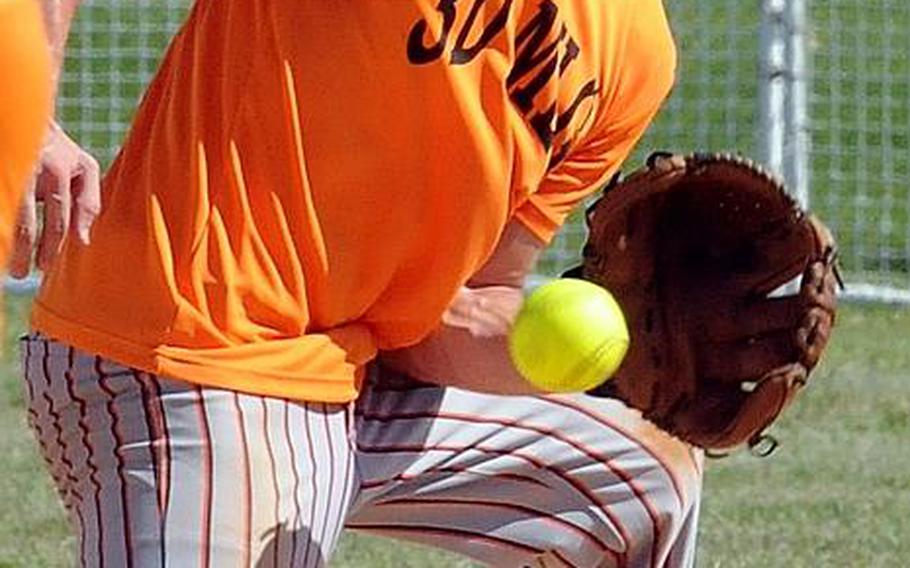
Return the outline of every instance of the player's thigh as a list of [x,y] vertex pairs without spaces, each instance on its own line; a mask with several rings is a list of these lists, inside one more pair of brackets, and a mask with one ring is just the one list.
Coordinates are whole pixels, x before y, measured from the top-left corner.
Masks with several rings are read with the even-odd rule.
[[353,472],[353,454],[349,444],[350,410],[346,406],[300,403],[209,388],[139,372],[35,334],[23,342],[23,359],[30,420],[51,473],[79,537],[79,555],[81,565],[187,566],[200,562],[211,565],[322,566],[331,553],[346,514]]
[[361,401],[357,426],[358,464],[363,477],[362,492],[349,523],[350,527],[417,540],[462,552],[491,563],[525,562],[549,554],[563,555],[562,560],[572,565],[611,564],[646,564],[664,561],[693,520],[701,482],[700,457],[684,444],[674,440],[616,401],[585,396],[507,397],[480,394],[454,389],[406,386],[397,390],[371,390]]

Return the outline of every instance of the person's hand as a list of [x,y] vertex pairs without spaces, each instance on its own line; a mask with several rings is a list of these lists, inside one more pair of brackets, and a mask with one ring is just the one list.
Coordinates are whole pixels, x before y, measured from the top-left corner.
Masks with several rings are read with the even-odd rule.
[[[100,209],[100,168],[96,159],[84,150],[65,133],[55,121],[50,126],[37,168],[34,182],[25,194],[17,221],[9,272],[12,277],[23,278],[29,274],[33,260],[39,270],[46,270],[59,251],[66,236],[71,233],[83,243],[88,244],[90,228]],[[43,203],[43,221],[39,233],[38,214],[38,203]]]
[[457,387],[480,392],[514,395],[536,393],[540,391],[524,379],[513,366],[507,343],[512,323],[523,302],[522,289],[510,286],[485,286],[476,288],[463,287],[443,315],[439,327],[420,343],[397,351],[386,351],[381,354],[381,361],[386,368],[424,382]]
[[442,324],[467,331],[475,337],[484,338],[507,335],[524,299],[521,288],[506,286],[486,286],[477,288],[462,287],[442,317]]

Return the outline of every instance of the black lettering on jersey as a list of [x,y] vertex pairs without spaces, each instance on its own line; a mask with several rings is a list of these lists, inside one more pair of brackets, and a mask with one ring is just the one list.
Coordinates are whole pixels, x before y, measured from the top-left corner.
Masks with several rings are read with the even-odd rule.
[[[560,115],[557,125],[556,132],[561,133],[570,124],[583,100],[597,94],[596,82],[593,80],[586,84],[582,91],[568,111]],[[571,141],[562,141],[553,152],[549,161],[548,168],[553,168],[567,156],[572,145]],[[580,123],[578,128],[581,129],[585,127],[592,117],[594,108],[590,106],[585,117]]]
[[470,47],[465,47],[468,35],[473,28],[479,12],[486,0],[475,0],[466,22],[462,28],[456,41],[449,62],[454,65],[469,63],[471,61],[504,29],[511,11],[513,0],[507,0],[494,17],[485,27],[479,39]]
[[436,8],[441,14],[443,19],[441,35],[439,39],[435,44],[427,46],[422,42],[429,26],[426,20],[421,20],[413,26],[408,36],[407,51],[409,61],[414,64],[427,64],[441,57],[445,49],[449,34],[454,24],[457,15],[456,8],[456,0],[440,0]]
[[[584,85],[568,107],[564,109],[557,108],[557,100],[538,100],[545,87],[558,77],[562,77],[580,54],[580,48],[558,16],[558,6],[551,0],[544,0],[539,6],[538,12],[518,33],[516,40],[516,59],[512,70],[507,79],[507,87],[512,101],[528,119],[529,124],[545,148],[549,150],[557,138],[566,131],[581,104],[599,92],[596,80],[591,80]],[[568,150],[568,143],[562,142],[552,158],[560,161]]]
[[559,43],[566,33],[565,27],[562,28],[560,36],[544,46],[544,42],[551,37],[557,21],[557,7],[549,0],[547,0],[540,5],[538,14],[527,23],[519,32],[516,38],[516,59],[507,80],[507,87],[511,88],[519,81],[530,73],[542,63],[549,60],[555,70],[555,57]]
[[556,125],[556,133],[561,133],[568,127],[579,107],[586,99],[596,96],[599,91],[596,80],[591,80],[585,84],[577,95],[572,104],[566,109],[560,113]]
[[574,39],[570,35],[560,66],[560,76],[563,76],[566,70],[569,66],[580,54],[580,48]]
[[[547,96],[542,95],[549,84],[563,76],[580,55],[580,47],[560,18],[558,5],[552,0],[539,0],[536,13],[516,34],[514,47],[516,55],[513,67],[506,80],[506,87],[510,98],[524,117],[546,150],[557,147],[551,158],[551,164],[561,161],[567,154],[571,145],[565,134],[583,102],[597,95],[600,89],[595,78],[590,80],[581,88],[567,108],[559,108],[558,89],[550,89]],[[484,24],[478,36],[475,30],[482,9],[489,0],[440,0],[435,8],[443,20],[439,39],[431,45],[424,44],[430,24],[423,18],[410,29],[407,45],[408,60],[413,64],[424,65],[442,59],[454,31],[458,33],[446,62],[451,65],[467,65],[505,29],[515,0],[504,0],[496,14]],[[459,1],[466,5],[470,2],[470,9],[459,30],[455,30]],[[471,35],[479,38],[471,45],[466,45]]]
[[[506,0],[491,20],[485,24],[480,36],[472,46],[466,46],[469,35],[476,25],[481,9],[489,0],[473,0],[467,19],[462,25],[451,52],[449,63],[455,65],[462,65],[470,62],[497,36],[503,31],[510,15],[514,0]],[[412,27],[408,37],[407,52],[409,61],[413,64],[427,64],[441,58],[447,48],[448,41],[456,21],[458,0],[439,0],[436,9],[442,16],[442,30],[439,40],[428,47],[423,41],[430,24],[423,18]]]
[[554,119],[557,115],[557,110],[555,102],[544,111],[537,111],[530,117],[529,122],[532,128],[545,148],[548,149],[551,147],[555,133],[553,127]]
[[[559,44],[567,34],[567,30],[563,27],[558,38],[538,52],[540,42],[533,42],[518,53],[515,65],[507,80],[507,85],[513,100],[521,110],[526,112],[531,108],[534,99],[556,74],[558,68],[559,58],[558,48]],[[514,87],[518,81],[533,72],[536,74],[524,87]],[[544,62],[543,68],[538,67],[540,62]]]

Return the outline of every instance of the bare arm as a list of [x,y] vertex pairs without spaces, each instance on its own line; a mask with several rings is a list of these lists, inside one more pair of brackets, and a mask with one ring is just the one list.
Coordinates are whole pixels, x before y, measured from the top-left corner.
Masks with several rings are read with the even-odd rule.
[[81,0],[40,0],[45,23],[52,60],[52,77],[55,88],[58,84],[64,57],[65,45],[68,37],[71,24]]
[[539,392],[524,380],[515,369],[508,352],[507,339],[513,321],[523,301],[523,285],[526,276],[534,266],[544,245],[517,221],[512,221],[507,227],[494,253],[484,266],[459,293],[442,317],[441,325],[432,335],[416,346],[382,355],[383,361],[391,367],[420,380],[477,391],[504,394],[524,394]]
[[[10,275],[23,278],[31,271],[33,260],[42,271],[48,268],[62,245],[64,238],[71,230],[82,243],[89,241],[89,230],[100,208],[100,168],[96,160],[67,135],[55,120],[51,120],[39,161],[34,182],[26,191],[16,226],[13,252],[9,266]],[[65,47],[71,24],[81,0],[40,0],[44,18],[52,60],[52,73],[53,89],[56,94],[63,65]],[[43,214],[44,218],[40,235],[38,231],[38,202],[44,202]]]

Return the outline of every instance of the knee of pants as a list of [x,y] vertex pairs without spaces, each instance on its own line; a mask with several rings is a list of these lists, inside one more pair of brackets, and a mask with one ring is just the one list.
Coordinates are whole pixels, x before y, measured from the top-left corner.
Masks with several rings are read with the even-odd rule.
[[[585,487],[576,487],[578,506],[574,512],[566,508],[558,515],[569,522],[560,523],[561,530],[553,530],[542,547],[557,560],[553,565],[598,566],[687,566],[693,557],[702,477],[702,461],[699,453],[688,451],[685,460],[670,460],[665,456],[641,456],[637,459],[617,459],[612,463],[599,463],[588,466],[592,473],[586,480]],[[599,465],[602,475],[594,474]],[[544,557],[541,565],[550,566]]]

